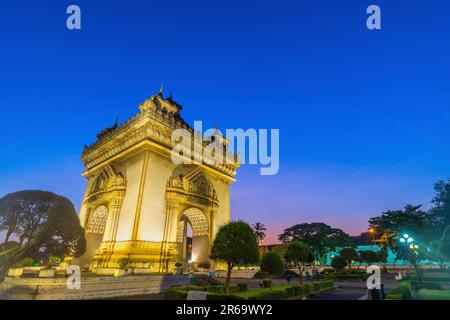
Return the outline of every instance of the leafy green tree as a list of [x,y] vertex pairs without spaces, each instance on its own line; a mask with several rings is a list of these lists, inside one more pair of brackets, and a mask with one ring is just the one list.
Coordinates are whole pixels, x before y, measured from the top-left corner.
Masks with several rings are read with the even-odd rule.
[[358,253],[354,248],[348,247],[346,248],[341,249],[340,254],[340,255],[346,262],[348,266],[348,271],[352,270],[351,269],[352,263],[354,261],[358,261],[359,258]]
[[258,243],[262,243],[266,236],[266,235],[265,231],[267,230],[264,224],[260,223],[261,222],[257,222],[251,226],[253,227]]
[[[21,219],[15,227],[14,234],[19,238],[19,244],[15,249],[2,256],[0,268],[0,276],[4,275],[9,267],[26,257],[32,257],[37,255],[58,256],[63,256],[68,254],[74,257],[80,256],[85,251],[85,244],[84,231],[79,222],[78,217],[72,203],[67,199],[50,192],[35,190],[29,190],[25,191],[21,191],[10,194],[0,199],[0,207],[4,210],[9,210],[14,207],[15,212],[21,212]],[[3,213],[7,216],[11,213],[7,211]]]
[[8,243],[11,236],[17,231],[18,227],[23,215],[25,214],[24,210],[27,204],[18,202],[14,193],[7,195],[0,199],[0,231],[6,231],[4,243]]
[[285,254],[285,259],[292,265],[298,269],[299,273],[299,278],[300,284],[302,284],[303,278],[303,273],[305,270],[307,265],[311,264],[314,260],[314,255],[307,244],[299,241],[294,241],[289,245],[287,250]]
[[279,274],[283,272],[284,268],[284,266],[281,257],[275,252],[271,251],[267,253],[262,257],[262,258],[260,267],[262,271],[270,273],[269,274],[269,278],[271,284],[272,282],[272,275],[275,274]]
[[378,260],[383,266],[385,270],[387,261],[388,259],[388,250],[387,246],[382,246],[380,250],[377,254],[378,256]]
[[431,215],[436,219],[435,221],[441,230],[445,229],[450,223],[450,178],[446,181],[438,181],[434,186],[435,193],[432,202],[432,207],[430,210]]
[[379,261],[379,257],[377,253],[371,250],[363,250],[359,252],[360,259],[366,264],[366,266],[372,265],[371,264]]
[[298,224],[284,230],[284,232],[277,237],[281,242],[286,243],[296,241],[300,241],[308,245],[311,250],[313,251],[314,255],[320,264],[324,264],[325,257],[327,253],[336,250],[337,247],[348,246],[352,244],[351,237],[340,229],[330,227],[329,225],[322,223],[301,223],[303,224]]
[[237,221],[222,226],[219,230],[212,245],[211,254],[211,259],[222,261],[227,264],[227,276],[225,286],[225,291],[228,292],[232,269],[237,265],[242,264],[246,264],[257,263],[259,259],[259,252],[255,233],[247,223],[241,221]]
[[343,257],[341,256],[334,256],[331,262],[331,266],[335,269],[340,271],[344,269],[347,265],[347,263]]
[[450,225],[444,229],[443,233],[439,242],[439,249],[440,259],[441,265],[444,270],[445,268],[446,270],[448,261],[450,261]]
[[418,237],[424,242],[432,237],[430,230],[433,224],[433,216],[425,211],[420,210],[421,205],[408,205],[402,210],[391,210],[383,212],[380,216],[372,218],[368,221],[371,227],[377,230],[379,237],[376,241],[381,245],[387,246],[390,249],[396,254],[396,259],[400,259],[399,255],[401,254],[400,250],[401,246],[399,239],[405,232],[416,235]]

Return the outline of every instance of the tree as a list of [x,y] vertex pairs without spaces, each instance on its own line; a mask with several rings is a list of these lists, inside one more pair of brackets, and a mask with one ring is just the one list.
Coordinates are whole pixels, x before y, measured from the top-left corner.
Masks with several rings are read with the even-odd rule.
[[300,284],[302,284],[303,278],[303,273],[305,270],[307,265],[314,261],[314,256],[308,245],[302,242],[298,241],[294,241],[289,245],[287,250],[285,254],[285,259],[292,265],[298,269],[299,273],[299,278]]
[[436,219],[435,222],[437,223],[441,230],[445,229],[450,223],[450,178],[446,181],[438,181],[434,186],[435,193],[432,202],[432,207],[430,210],[431,215]]
[[301,224],[298,224],[284,230],[284,232],[277,237],[282,243],[287,243],[295,241],[300,241],[308,245],[314,254],[319,263],[324,264],[324,258],[327,253],[333,251],[338,247],[351,245],[352,241],[349,235],[339,229],[333,228],[323,223],[305,223]]
[[336,256],[332,258],[331,265],[334,269],[338,270],[342,270],[347,266],[347,262],[345,260],[342,256]]
[[444,229],[443,233],[439,242],[439,252],[441,268],[446,270],[447,266],[447,263],[450,259],[450,225]]
[[393,252],[396,254],[396,259],[399,259],[401,254],[399,239],[403,233],[413,234],[421,238],[423,242],[430,240],[434,237],[430,231],[433,224],[433,216],[425,211],[420,210],[421,205],[406,205],[403,210],[390,210],[383,212],[380,216],[369,219],[369,225],[377,231],[378,239],[375,241],[382,245],[387,246]]
[[347,248],[343,248],[340,253],[340,255],[346,262],[348,266],[348,271],[352,270],[351,269],[351,266],[353,261],[358,261],[359,257],[357,251],[353,248],[349,247]]
[[257,222],[251,226],[253,227],[258,243],[262,243],[266,236],[266,232],[265,234],[266,229],[265,225],[261,223]]
[[371,250],[363,250],[358,252],[361,260],[366,263],[367,268],[370,264],[380,261],[377,253]]
[[271,251],[271,252],[266,253],[262,258],[260,267],[262,271],[270,273],[269,274],[270,285],[272,282],[272,275],[275,274],[279,274],[283,272],[284,268],[283,263],[280,256],[275,252]]
[[222,261],[227,264],[227,276],[225,286],[225,291],[228,292],[232,269],[237,265],[244,264],[257,263],[259,259],[259,253],[256,236],[251,227],[246,223],[241,221],[237,221],[222,226],[219,230],[213,243],[211,251],[211,259]]
[[24,214],[23,209],[23,204],[18,203],[16,199],[15,194],[12,193],[7,195],[0,199],[0,232],[6,230],[6,234],[5,238],[4,243],[8,243],[10,238],[16,231],[22,215]]
[[[7,202],[9,205],[2,207],[7,209],[12,208],[20,213],[21,220],[17,224],[13,233],[18,237],[19,243],[15,250],[9,252],[2,257],[0,268],[0,276],[6,272],[9,267],[26,257],[32,257],[37,255],[56,256],[61,257],[67,254],[77,257],[84,253],[85,247],[85,242],[84,231],[79,222],[78,217],[72,203],[67,199],[50,192],[35,190],[27,190],[9,194],[0,200],[0,204]],[[6,211],[4,215],[9,216],[11,212]]]
[[379,252],[377,253],[378,257],[378,261],[382,264],[384,269],[386,270],[386,265],[388,258],[388,248],[386,246],[382,246]]

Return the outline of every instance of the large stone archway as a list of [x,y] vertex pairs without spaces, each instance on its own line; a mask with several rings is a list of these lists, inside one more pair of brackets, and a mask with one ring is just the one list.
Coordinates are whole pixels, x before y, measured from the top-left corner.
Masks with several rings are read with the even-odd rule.
[[[206,259],[209,255],[211,243],[219,226],[229,222],[230,218],[230,184],[235,181],[234,176],[239,165],[238,155],[226,152],[220,161],[205,151],[209,143],[196,138],[199,134],[185,122],[180,114],[181,106],[171,98],[165,98],[161,92],[143,102],[139,107],[139,113],[125,122],[102,130],[97,136],[97,141],[84,148],[82,156],[86,171],[83,175],[87,178],[87,185],[80,212],[80,223],[86,230],[88,250],[84,262],[89,263],[90,270],[100,274],[113,274],[121,259],[127,258],[129,267],[136,273],[162,273],[173,272],[175,263],[180,259],[178,234],[181,220],[187,222],[192,226],[198,249],[195,260]],[[180,165],[172,158],[177,142],[171,139],[173,132],[178,129],[183,129],[191,135],[191,159],[178,155],[187,164]],[[95,230],[96,209],[103,206],[107,209],[107,217],[102,237],[91,238],[89,230]],[[222,139],[224,150],[228,142]],[[106,210],[102,209],[98,211],[104,215]],[[100,248],[97,241],[102,238]]]
[[[196,263],[209,261],[211,243],[214,236],[216,227],[215,216],[219,208],[219,204],[216,192],[213,186],[206,175],[200,167],[196,165],[179,165],[173,171],[172,175],[167,182],[166,193],[166,199],[167,217],[174,222],[168,226],[165,243],[176,243],[178,251],[175,256],[166,256],[165,258],[173,263],[178,262],[186,263],[186,239],[187,225],[189,224],[192,229],[192,256],[191,260]],[[168,252],[164,248],[162,252]]]
[[[199,209],[194,207],[190,207],[182,212],[179,218],[177,233],[178,251],[178,260],[184,264],[191,262],[196,263],[209,261],[210,249],[211,244],[210,241],[210,229],[207,218],[203,212]],[[188,224],[191,228],[192,232],[191,253],[190,257],[188,257],[187,250],[187,238]]]

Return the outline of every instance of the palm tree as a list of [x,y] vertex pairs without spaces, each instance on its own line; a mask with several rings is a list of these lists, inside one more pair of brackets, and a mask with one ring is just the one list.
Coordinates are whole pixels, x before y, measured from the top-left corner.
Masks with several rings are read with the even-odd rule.
[[266,232],[265,234],[266,229],[265,225],[259,222],[257,222],[251,226],[253,227],[258,243],[261,244],[266,236]]

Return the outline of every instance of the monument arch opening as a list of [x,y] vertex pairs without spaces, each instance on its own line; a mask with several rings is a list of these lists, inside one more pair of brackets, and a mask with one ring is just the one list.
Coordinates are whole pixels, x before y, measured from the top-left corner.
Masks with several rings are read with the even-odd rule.
[[[178,224],[177,239],[179,246],[179,259],[184,265],[188,265],[190,263],[196,263],[209,262],[210,244],[210,233],[208,221],[206,216],[199,208],[192,207],[183,211],[180,216]],[[191,236],[191,243],[188,243],[188,236]],[[190,228],[191,234],[189,234],[189,226]]]

